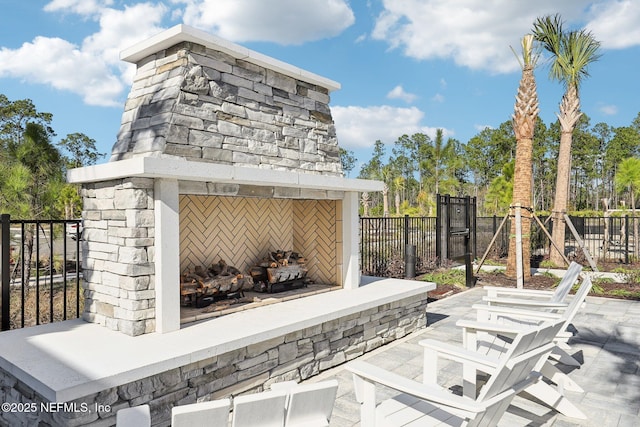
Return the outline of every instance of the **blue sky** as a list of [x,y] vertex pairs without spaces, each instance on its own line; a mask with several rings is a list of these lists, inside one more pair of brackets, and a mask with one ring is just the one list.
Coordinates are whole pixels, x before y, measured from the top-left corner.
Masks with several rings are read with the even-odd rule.
[[[421,132],[433,136],[437,127],[464,143],[485,127],[495,127],[510,119],[520,75],[519,65],[510,47],[516,48],[536,17],[560,12],[568,28],[588,28],[602,44],[602,58],[589,69],[591,77],[584,81],[581,91],[582,109],[594,123],[605,122],[613,126],[628,126],[640,111],[640,80],[637,72],[640,60],[640,2],[635,0],[538,0],[534,2],[507,0],[179,0],[150,1],[116,0],[0,0],[0,91],[11,100],[30,98],[39,110],[52,113],[58,140],[73,132],[82,132],[96,140],[99,150],[109,154],[119,128],[122,111],[134,72],[133,65],[120,61],[118,52],[167,28],[184,23],[228,39],[262,53],[339,82],[343,87],[331,94],[331,105],[341,147],[353,151],[361,162],[368,161],[374,141],[383,140],[389,154],[394,141],[403,134]],[[554,120],[564,87],[548,80],[548,69],[543,62],[536,72],[542,118],[547,124]]]

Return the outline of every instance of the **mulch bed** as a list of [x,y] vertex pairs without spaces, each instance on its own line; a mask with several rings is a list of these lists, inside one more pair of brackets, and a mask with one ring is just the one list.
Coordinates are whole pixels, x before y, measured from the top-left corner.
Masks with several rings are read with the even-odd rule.
[[[619,299],[640,300],[640,285],[629,283],[598,283],[598,285],[604,292],[598,293],[591,292],[590,295],[595,296]],[[479,272],[476,276],[478,279],[476,286],[485,286],[516,287],[516,280],[508,277],[503,272]],[[544,275],[534,275],[525,283],[524,287],[528,289],[533,289],[546,290],[553,289],[558,280]],[[453,285],[441,284],[436,284],[436,290],[429,292],[429,300],[438,300],[457,293],[462,292],[467,289]],[[636,296],[617,295],[616,292],[625,291],[635,293]]]

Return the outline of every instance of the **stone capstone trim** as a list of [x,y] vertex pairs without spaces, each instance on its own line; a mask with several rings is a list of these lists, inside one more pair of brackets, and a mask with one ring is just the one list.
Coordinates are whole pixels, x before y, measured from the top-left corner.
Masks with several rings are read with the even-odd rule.
[[85,309],[83,319],[132,336],[155,331],[154,252],[154,211],[153,196],[154,180],[146,178],[130,178],[82,185],[83,210],[82,260],[84,280]]
[[[408,298],[328,321],[297,331],[199,361],[152,376],[108,389],[68,402],[71,407],[88,408],[88,411],[18,413],[0,412],[0,425],[4,422],[12,426],[22,426],[45,425],[67,427],[83,425],[114,425],[117,409],[144,404],[150,404],[153,425],[169,425],[172,407],[269,389],[272,383],[290,380],[301,381],[360,356],[383,345],[426,326],[426,311],[427,301],[425,295],[424,299]],[[39,405],[47,402],[40,394],[4,370],[0,370],[0,398],[4,402],[16,402]]]
[[143,60],[138,65],[137,73],[125,106],[117,142],[113,147],[111,160],[115,161],[138,156],[175,156],[191,160],[279,170],[290,170],[334,176],[343,176],[334,124],[329,106],[329,92],[326,88],[303,81],[194,43],[182,42],[175,46]]

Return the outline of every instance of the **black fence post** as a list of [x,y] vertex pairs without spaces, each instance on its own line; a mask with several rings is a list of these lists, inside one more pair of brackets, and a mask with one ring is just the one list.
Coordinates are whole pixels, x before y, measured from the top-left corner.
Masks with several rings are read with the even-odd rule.
[[405,278],[415,278],[416,264],[416,248],[415,244],[410,244],[410,219],[409,215],[405,215],[404,218],[404,247],[403,245],[405,268]]
[[0,259],[1,269],[1,330],[6,331],[10,329],[10,257],[11,253],[10,242],[10,215],[6,214],[2,214],[0,217],[1,227],[1,261]]
[[404,219],[404,247],[406,247],[409,243],[409,215],[405,214]]
[[446,240],[446,259],[449,260],[451,259],[451,243],[452,245],[451,236],[451,215],[452,211],[451,202],[451,198],[449,194],[447,194],[443,197],[445,198],[446,210],[445,233],[444,233]]
[[442,235],[441,237],[442,229],[442,212],[441,195],[436,193],[436,227],[435,234],[436,239],[435,255],[437,260],[439,265],[442,261]]
[[629,215],[625,215],[625,264],[629,264]]
[[471,198],[471,210],[472,208],[471,217],[471,228],[473,231],[472,236],[473,240],[472,251],[472,255],[473,259],[477,259],[477,200],[475,196]]

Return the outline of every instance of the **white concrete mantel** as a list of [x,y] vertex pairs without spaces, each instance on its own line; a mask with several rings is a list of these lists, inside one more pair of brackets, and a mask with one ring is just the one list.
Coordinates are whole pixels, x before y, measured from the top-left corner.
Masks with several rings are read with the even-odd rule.
[[167,179],[173,179],[183,181],[191,181],[242,184],[258,186],[270,186],[351,192],[369,192],[382,191],[384,184],[380,181],[346,178],[322,175],[244,167],[192,161],[173,157],[137,157],[134,158],[69,170],[67,174],[67,182],[78,184],[105,181],[116,179],[137,177]]

